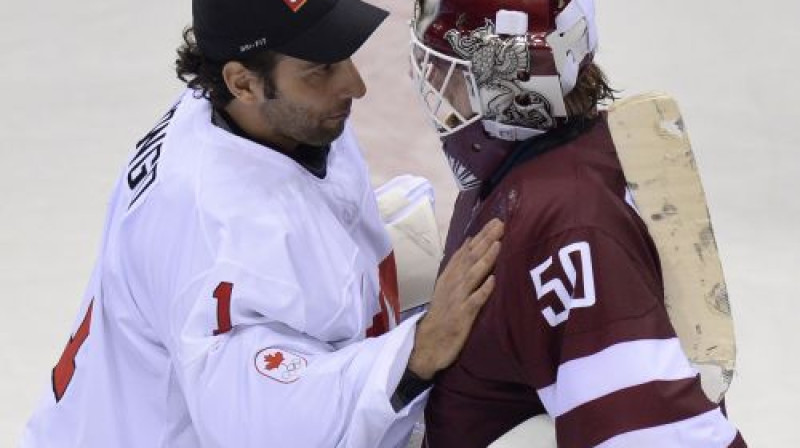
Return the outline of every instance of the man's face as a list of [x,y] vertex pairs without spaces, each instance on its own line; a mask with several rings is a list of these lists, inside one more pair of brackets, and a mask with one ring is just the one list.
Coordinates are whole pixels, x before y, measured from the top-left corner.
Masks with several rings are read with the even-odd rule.
[[332,64],[318,64],[287,56],[283,56],[273,71],[274,98],[268,98],[265,92],[259,106],[259,115],[274,137],[275,143],[286,149],[291,149],[300,144],[306,144],[314,146],[325,146],[340,136],[344,129],[345,122],[349,115],[353,99],[363,97],[367,90],[356,68],[350,59]]

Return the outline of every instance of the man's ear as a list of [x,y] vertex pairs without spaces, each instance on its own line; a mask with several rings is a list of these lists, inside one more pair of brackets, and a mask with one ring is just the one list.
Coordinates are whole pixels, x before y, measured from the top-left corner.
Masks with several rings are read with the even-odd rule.
[[257,102],[259,97],[257,93],[261,87],[258,77],[239,62],[231,61],[224,65],[222,71],[222,75],[226,85],[232,95],[237,99],[245,103],[252,103]]

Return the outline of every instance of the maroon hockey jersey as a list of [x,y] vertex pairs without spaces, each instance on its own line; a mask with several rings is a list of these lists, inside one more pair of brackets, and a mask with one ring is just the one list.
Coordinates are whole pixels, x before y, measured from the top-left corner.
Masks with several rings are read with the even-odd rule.
[[[688,363],[665,310],[659,258],[654,245],[627,192],[625,180],[604,118],[598,118],[576,137],[514,168],[482,202],[476,190],[467,190],[459,197],[448,237],[446,257],[493,217],[500,217],[507,225],[496,269],[496,289],[479,316],[457,363],[438,375],[426,412],[426,441],[429,448],[484,447],[526,419],[545,412],[555,419],[558,448],[617,447],[680,447],[684,448],[745,447],[744,441],[716,404],[707,399],[701,388],[698,374]],[[462,178],[485,179],[509,153],[502,143],[484,138],[478,124],[462,142],[446,141],[445,151]],[[454,148],[470,137],[469,149]],[[477,166],[474,157],[485,157]]]

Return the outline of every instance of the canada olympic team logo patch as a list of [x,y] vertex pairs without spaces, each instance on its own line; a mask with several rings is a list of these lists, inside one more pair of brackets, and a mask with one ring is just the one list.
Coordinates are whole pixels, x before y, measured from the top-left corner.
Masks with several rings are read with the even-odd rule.
[[283,0],[290,9],[294,12],[296,12],[306,4],[307,0]]
[[254,361],[256,369],[262,375],[282,383],[287,384],[293,383],[300,379],[308,364],[307,360],[303,357],[292,352],[286,350],[274,348],[267,348],[258,352],[255,357]]

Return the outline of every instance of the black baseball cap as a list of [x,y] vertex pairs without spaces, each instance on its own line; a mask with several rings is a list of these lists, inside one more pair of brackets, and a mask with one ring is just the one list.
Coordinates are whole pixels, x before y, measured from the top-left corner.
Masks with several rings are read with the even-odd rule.
[[334,63],[348,58],[359,48],[388,15],[387,11],[359,0],[193,0],[193,27],[198,46],[205,57],[218,62],[225,62],[243,57],[251,52],[266,49],[308,61],[320,63]]

